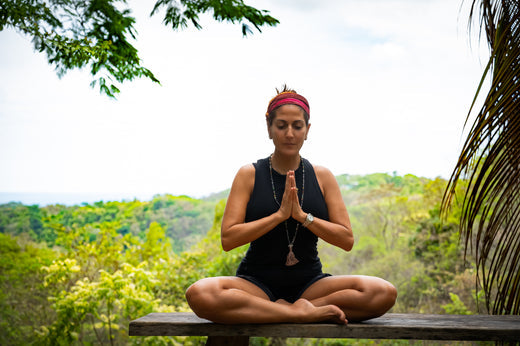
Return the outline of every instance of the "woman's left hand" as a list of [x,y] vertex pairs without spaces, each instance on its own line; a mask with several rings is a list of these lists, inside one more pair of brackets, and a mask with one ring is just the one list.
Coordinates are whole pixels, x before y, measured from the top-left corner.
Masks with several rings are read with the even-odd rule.
[[306,217],[306,213],[302,209],[299,202],[298,191],[296,184],[294,171],[289,171],[287,174],[287,178],[289,181],[290,189],[290,197],[292,206],[291,211],[291,217],[296,220],[300,222],[304,221]]

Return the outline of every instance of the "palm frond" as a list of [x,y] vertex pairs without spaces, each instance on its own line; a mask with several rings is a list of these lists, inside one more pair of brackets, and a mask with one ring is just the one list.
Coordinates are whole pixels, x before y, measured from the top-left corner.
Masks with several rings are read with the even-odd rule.
[[443,211],[448,210],[454,196],[458,180],[467,180],[468,186],[464,197],[460,224],[461,234],[465,242],[466,255],[473,253],[478,272],[477,279],[485,293],[487,310],[494,314],[520,314],[520,308],[520,5],[518,0],[473,0],[469,17],[470,24],[479,9],[481,34],[485,31],[490,50],[490,58],[467,116],[466,125],[471,116],[484,81],[489,78],[491,82],[490,89],[479,112],[477,113],[445,192],[443,203]]

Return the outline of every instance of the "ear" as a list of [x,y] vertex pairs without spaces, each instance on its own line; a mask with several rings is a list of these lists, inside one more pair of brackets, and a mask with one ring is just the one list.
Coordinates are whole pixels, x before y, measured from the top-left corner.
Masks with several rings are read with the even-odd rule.
[[269,124],[269,122],[266,118],[267,132],[268,130],[269,139],[272,139],[271,128]]
[[306,130],[305,140],[307,140],[307,137],[311,126],[310,122],[307,126],[307,132]]

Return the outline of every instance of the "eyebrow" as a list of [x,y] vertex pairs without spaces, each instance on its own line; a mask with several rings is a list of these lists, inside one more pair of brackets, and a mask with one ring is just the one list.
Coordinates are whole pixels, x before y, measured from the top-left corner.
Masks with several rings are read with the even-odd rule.
[[[281,119],[275,119],[275,123],[276,122],[284,124],[289,123],[288,121]],[[293,120],[293,124],[300,123],[305,123],[305,121],[303,120],[299,119],[294,121]]]

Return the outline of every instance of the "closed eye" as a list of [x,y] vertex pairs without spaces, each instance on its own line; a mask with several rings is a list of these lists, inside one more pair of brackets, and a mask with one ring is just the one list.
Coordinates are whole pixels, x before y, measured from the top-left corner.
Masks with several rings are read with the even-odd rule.
[[[282,130],[288,127],[288,123],[286,121],[282,120],[278,120],[276,124],[276,127],[280,130]],[[293,123],[292,122],[292,127],[297,130],[299,130],[303,129],[304,125],[304,122],[300,120],[298,120]]]

